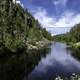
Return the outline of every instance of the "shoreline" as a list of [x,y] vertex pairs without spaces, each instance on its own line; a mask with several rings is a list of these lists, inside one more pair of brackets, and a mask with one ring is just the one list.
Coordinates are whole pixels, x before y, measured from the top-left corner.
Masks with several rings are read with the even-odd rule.
[[50,43],[51,45],[51,41],[47,40],[42,40],[44,41],[37,41],[33,43],[28,42],[27,45],[27,50],[38,50],[43,48],[49,45]]

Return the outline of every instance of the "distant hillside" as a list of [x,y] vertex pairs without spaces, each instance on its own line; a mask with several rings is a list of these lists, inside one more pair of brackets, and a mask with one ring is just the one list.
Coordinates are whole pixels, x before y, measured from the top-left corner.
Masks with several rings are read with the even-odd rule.
[[54,40],[56,41],[60,41],[69,43],[73,43],[80,42],[80,24],[76,24],[75,26],[71,28],[70,32],[69,32],[65,34],[58,35],[54,36]]

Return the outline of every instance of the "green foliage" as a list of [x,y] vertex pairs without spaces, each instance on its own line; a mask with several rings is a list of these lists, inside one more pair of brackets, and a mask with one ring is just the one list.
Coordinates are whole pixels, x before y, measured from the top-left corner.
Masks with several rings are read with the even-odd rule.
[[53,40],[53,38],[49,32],[47,32],[45,28],[43,30],[42,28],[42,33],[45,39],[46,38],[49,40]]
[[[11,50],[17,51],[16,50],[17,48],[23,46],[21,45],[25,46],[24,41],[26,42],[27,38],[30,38],[30,40],[34,40],[38,41],[44,38],[44,37],[48,39],[52,36],[45,30],[41,28],[41,26],[38,21],[34,19],[34,18],[28,11],[23,9],[19,4],[13,4],[11,0],[6,0],[8,1],[2,1],[3,3],[1,4],[0,2],[0,4],[2,7],[0,9],[0,40],[4,45],[6,47]],[[46,34],[48,35],[45,35]]]
[[40,30],[36,27],[32,28],[29,30],[28,37],[29,38],[34,41],[34,40],[37,41],[42,40],[43,36]]
[[63,34],[54,36],[54,40],[57,41],[66,42],[67,44],[71,44],[77,41],[75,39],[70,33],[65,33],[67,34]]
[[18,38],[19,37],[13,38],[10,34],[6,34],[4,41],[5,47],[6,47],[12,51],[13,52],[15,52],[17,48],[22,48],[23,46],[23,44],[22,39]]
[[74,26],[70,31],[70,33],[72,36],[73,37],[77,40],[75,41],[78,42],[80,41],[80,24],[78,24]]
[[80,24],[79,24],[75,25],[75,26],[71,28],[70,32],[68,32],[68,33],[55,36],[54,35],[54,40],[61,41],[69,43],[73,43],[80,42]]

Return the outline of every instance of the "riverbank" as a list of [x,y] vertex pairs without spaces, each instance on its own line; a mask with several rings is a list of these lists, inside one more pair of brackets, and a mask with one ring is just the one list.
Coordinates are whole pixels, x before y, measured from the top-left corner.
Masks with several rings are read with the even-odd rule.
[[75,43],[71,45],[73,49],[74,48],[76,49],[80,48],[80,42],[76,42],[78,43]]
[[30,41],[32,42],[28,41],[27,40],[26,46],[27,44],[27,50],[38,50],[43,48],[49,45],[50,43],[51,45],[51,41],[50,41],[46,39],[39,41]]
[[[40,60],[42,56],[44,56],[48,53],[49,49],[49,45],[50,41],[46,40],[44,41],[35,42],[33,46],[32,42],[30,45],[28,42],[28,47],[26,47],[20,48],[15,51],[13,51],[13,52],[6,48],[4,48],[0,49],[0,75],[3,75],[1,76],[0,77],[0,79],[3,80],[22,80],[24,77],[25,74],[26,76],[32,71],[35,66],[36,65],[37,65],[39,60]],[[35,44],[35,48],[34,46]]]

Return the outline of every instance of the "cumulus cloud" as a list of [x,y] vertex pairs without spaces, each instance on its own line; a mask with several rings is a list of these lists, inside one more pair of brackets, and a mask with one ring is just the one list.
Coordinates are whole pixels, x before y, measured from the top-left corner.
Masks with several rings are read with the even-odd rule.
[[46,28],[46,27],[50,27],[54,25],[56,20],[54,19],[56,18],[53,18],[49,17],[46,10],[40,7],[40,9],[39,7],[35,13],[34,12],[34,16],[37,20],[38,19],[42,26]]
[[[37,20],[38,19],[42,26],[52,33],[54,32],[54,28],[62,28],[62,27],[65,28],[63,27],[70,29],[69,27],[73,27],[74,25],[79,23],[80,21],[80,14],[75,14],[74,12],[70,11],[65,11],[59,19],[57,20],[55,16],[54,17],[50,17],[45,9],[41,8],[39,8],[35,11],[34,16]],[[66,32],[66,30],[62,30],[62,32]],[[61,29],[59,29],[59,30],[60,30]],[[59,31],[58,30],[58,32],[59,32]]]

